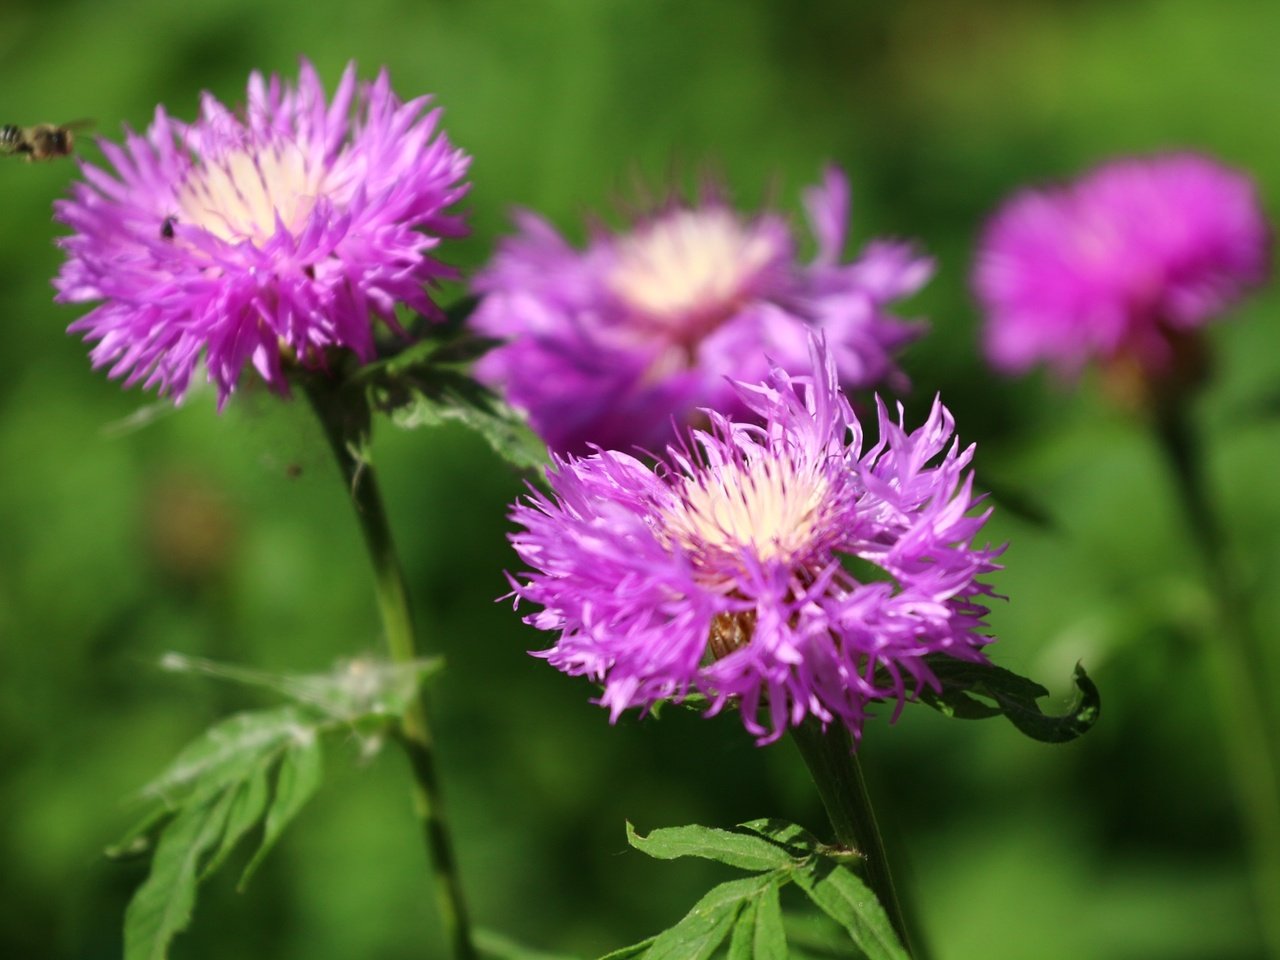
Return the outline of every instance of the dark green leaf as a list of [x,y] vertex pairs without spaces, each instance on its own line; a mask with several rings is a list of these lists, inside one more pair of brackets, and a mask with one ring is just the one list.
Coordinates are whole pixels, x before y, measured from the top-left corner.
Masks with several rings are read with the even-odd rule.
[[759,896],[765,888],[773,884],[775,879],[766,875],[749,877],[720,884],[713,888],[674,926],[659,934],[643,955],[644,960],[707,960],[728,936],[740,912],[746,904]]
[[869,960],[910,960],[893,929],[883,908],[867,885],[850,870],[826,858],[816,858],[803,868],[793,872],[792,878],[817,906],[840,925]]
[[137,890],[126,911],[124,930],[124,960],[165,960],[169,942],[189,924],[194,901],[201,857],[217,843],[223,831],[234,796],[234,791],[224,791],[207,802],[188,805],[170,821],[160,836],[148,878]]
[[729,960],[786,960],[788,953],[779,894],[779,883],[774,883],[767,886],[756,899],[747,904],[740,914],[734,928],[728,955]]
[[1061,743],[1075,739],[1090,729],[1099,717],[1100,697],[1098,690],[1079,664],[1075,669],[1074,679],[1079,692],[1076,701],[1066,713],[1059,715],[1045,715],[1035,701],[1049,694],[1045,688],[1031,680],[994,665],[962,661],[943,655],[927,657],[927,663],[942,684],[942,693],[927,689],[921,693],[921,700],[948,715],[963,719],[979,719],[1002,714],[1027,736],[1042,742]]
[[767,871],[792,866],[793,860],[786,848],[754,832],[743,830],[732,831],[695,825],[656,829],[647,836],[640,836],[629,822],[626,826],[628,841],[633,847],[654,858],[670,860],[688,856],[701,857],[742,869],[756,871]]
[[284,830],[319,787],[322,773],[322,755],[318,737],[311,731],[295,740],[284,755],[277,778],[274,796],[266,816],[262,843],[243,873],[239,883],[242,890],[265,857],[274,846]]

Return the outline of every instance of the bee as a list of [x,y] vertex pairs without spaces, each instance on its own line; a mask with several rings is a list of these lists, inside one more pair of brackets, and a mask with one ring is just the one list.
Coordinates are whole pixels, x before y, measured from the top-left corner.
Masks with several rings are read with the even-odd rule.
[[75,130],[89,127],[93,121],[79,120],[67,124],[57,125],[47,123],[24,127],[11,124],[0,126],[0,156],[24,154],[28,162],[39,161],[70,155],[73,151]]

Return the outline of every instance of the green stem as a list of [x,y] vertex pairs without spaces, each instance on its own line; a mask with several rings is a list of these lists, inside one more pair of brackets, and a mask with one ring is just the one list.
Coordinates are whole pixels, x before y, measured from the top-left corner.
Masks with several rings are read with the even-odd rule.
[[814,780],[838,843],[861,854],[865,880],[885,910],[892,925],[910,956],[920,956],[913,948],[906,921],[894,885],[882,838],[857,757],[847,729],[839,723],[833,724],[824,731],[816,721],[811,719],[792,729],[791,734]]
[[[322,426],[343,477],[372,562],[377,600],[391,659],[398,663],[411,663],[417,656],[413,625],[405,583],[372,466],[362,454],[369,436],[369,414],[363,396],[344,391],[332,381],[309,377],[301,384]],[[455,960],[474,960],[478,957],[472,938],[464,896],[443,806],[425,693],[421,693],[403,715],[398,738],[407,753],[414,778],[413,803],[422,830],[434,876],[438,909]]]
[[1249,843],[1259,916],[1269,955],[1280,960],[1280,763],[1266,711],[1267,693],[1261,686],[1261,659],[1249,627],[1249,602],[1215,514],[1203,472],[1203,460],[1185,398],[1169,398],[1157,409],[1155,425],[1162,451],[1168,460],[1181,504],[1202,559],[1220,630],[1203,644],[1219,709],[1223,740],[1245,837]]

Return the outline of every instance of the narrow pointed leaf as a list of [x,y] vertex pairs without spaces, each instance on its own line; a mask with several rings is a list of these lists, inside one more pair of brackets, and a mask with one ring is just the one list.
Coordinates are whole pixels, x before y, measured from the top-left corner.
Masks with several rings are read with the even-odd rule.
[[657,937],[653,936],[634,944],[620,948],[603,956],[599,960],[632,960],[632,958],[641,957],[650,946],[656,941]]
[[278,841],[284,830],[319,787],[322,774],[322,754],[318,738],[312,733],[293,743],[284,755],[277,778],[275,793],[266,816],[262,843],[243,873],[239,885],[242,890],[266,856]]
[[759,896],[763,889],[775,881],[769,876],[754,876],[720,884],[710,890],[681,921],[658,936],[643,955],[644,960],[707,960],[728,937],[740,912],[748,902]]
[[758,834],[747,831],[732,831],[695,825],[656,829],[646,836],[640,836],[629,822],[627,828],[628,843],[636,849],[654,858],[667,860],[690,856],[712,860],[745,870],[766,871],[789,867],[794,861],[784,847]]
[[792,858],[800,859],[824,850],[826,846],[818,840],[815,836],[799,826],[777,818],[764,818],[740,824],[738,829],[757,834],[786,849]]
[[206,851],[216,844],[223,831],[234,793],[225,791],[205,803],[195,803],[185,808],[166,826],[159,839],[148,878],[137,890],[126,911],[124,927],[124,960],[166,960],[169,942],[188,925],[194,904],[200,861]]
[[260,762],[245,781],[234,788],[228,810],[226,825],[218,850],[206,865],[201,875],[201,879],[207,878],[221,866],[244,835],[250,831],[261,819],[268,803],[270,793],[268,779],[269,761]]
[[758,898],[750,902],[741,912],[735,925],[729,949],[728,960],[786,960],[788,952],[782,914],[778,882],[766,886]]
[[261,759],[281,749],[302,730],[310,728],[307,719],[293,706],[271,710],[246,712],[234,715],[213,726],[182,750],[169,767],[142,789],[142,796],[163,802],[171,808],[180,806],[196,791],[207,793],[246,778]]
[[869,887],[851,871],[825,858],[816,858],[809,864],[792,874],[792,878],[818,908],[842,926],[868,960],[910,960],[909,956],[896,935],[886,913]]
[[407,429],[436,426],[450,422],[459,423],[479,434],[495,452],[517,467],[539,469],[548,464],[547,447],[528,426],[524,418],[494,393],[464,373],[429,362],[387,365],[368,374],[371,401],[376,410],[389,413],[394,424]]

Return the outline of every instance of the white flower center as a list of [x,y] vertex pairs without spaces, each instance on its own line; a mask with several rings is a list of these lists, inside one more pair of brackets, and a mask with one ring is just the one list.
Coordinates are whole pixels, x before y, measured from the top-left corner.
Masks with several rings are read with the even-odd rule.
[[777,560],[788,563],[810,551],[818,534],[823,505],[828,496],[829,484],[823,472],[812,464],[798,464],[789,458],[763,457],[747,465],[731,464],[711,468],[686,480],[678,504],[664,516],[666,534],[702,561],[710,561],[714,555],[739,555],[745,548],[761,561]]
[[615,293],[637,312],[667,327],[679,327],[684,322],[712,317],[717,320],[733,309],[752,280],[777,254],[776,246],[762,231],[749,229],[728,209],[678,210],[618,241],[618,260],[608,280]]
[[323,186],[322,171],[297,144],[286,143],[259,150],[241,150],[230,153],[197,169],[177,196],[180,221],[202,227],[222,239],[233,242],[248,239],[262,242],[277,232],[277,219],[288,229],[295,230],[303,224]]

